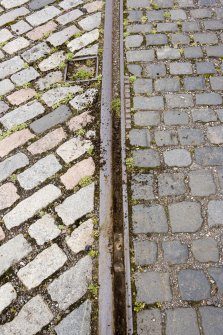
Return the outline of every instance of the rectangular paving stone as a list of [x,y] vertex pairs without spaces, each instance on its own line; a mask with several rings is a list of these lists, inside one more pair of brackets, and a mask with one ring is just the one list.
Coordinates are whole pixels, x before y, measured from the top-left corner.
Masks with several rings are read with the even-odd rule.
[[43,245],[47,242],[52,240],[59,236],[61,232],[57,225],[56,226],[54,218],[50,215],[46,213],[43,217],[35,222],[29,227],[28,232],[31,237],[35,239],[37,244],[39,245]]
[[220,200],[211,200],[208,205],[208,223],[209,227],[220,226],[220,228],[223,224],[223,202]]
[[64,265],[67,260],[66,254],[59,248],[57,244],[52,244],[50,247],[44,250],[36,256],[37,257],[25,266],[20,269],[17,273],[18,277],[26,287],[29,290],[38,286],[46,279],[58,270]]
[[166,74],[166,69],[165,64],[148,64],[150,65],[146,65],[144,70],[146,78],[147,77],[153,78],[164,77]]
[[65,199],[63,203],[56,207],[55,208],[56,211],[59,216],[63,221],[63,222],[66,226],[75,223],[75,221],[94,210],[94,183],[93,183],[89,185],[79,190],[79,191]]
[[175,110],[173,111],[168,111],[164,112],[164,123],[167,125],[184,125],[188,124],[189,120],[188,114],[186,112],[182,111]]
[[68,23],[73,22],[78,19],[78,18],[84,14],[83,12],[78,9],[74,9],[76,10],[73,10],[58,17],[56,20],[58,22],[62,25],[64,25]]
[[169,131],[155,131],[154,136],[155,134],[155,139],[156,145],[160,146],[160,147],[164,146],[168,146],[177,145],[178,143],[177,133],[175,131],[171,131],[171,130]]
[[91,116],[90,111],[87,111],[73,117],[66,123],[69,129],[73,132],[77,131],[77,130],[85,127],[95,119]]
[[16,56],[11,59],[8,60],[1,63],[0,64],[0,79],[3,79],[12,74],[13,74],[18,71],[22,69],[24,65],[24,61],[18,56]]
[[81,332],[84,334],[90,334],[91,332],[91,309],[92,309],[90,300],[87,300],[77,308],[75,309],[62,320],[55,328],[57,335],[71,335],[75,330],[76,334],[81,334]]
[[217,117],[213,110],[209,108],[203,108],[201,109],[193,109],[191,110],[192,116],[193,121],[196,122],[206,122],[217,121]]
[[1,15],[0,18],[0,27],[5,25],[6,24],[14,21],[19,17],[27,15],[29,12],[29,10],[24,7],[20,7],[12,10],[6,13]]
[[95,169],[95,165],[93,160],[92,157],[90,157],[86,159],[81,161],[73,166],[67,170],[65,174],[64,174],[60,177],[61,181],[68,190],[70,190],[77,186],[81,179],[85,177],[92,176],[94,173]]
[[59,46],[66,42],[71,37],[80,31],[75,25],[71,26],[67,27],[69,28],[65,28],[65,29],[55,33],[51,34],[49,38],[46,40],[51,43],[50,44],[54,46],[54,47]]
[[152,309],[148,310],[143,310],[138,313],[137,314],[137,334],[140,335],[152,334],[155,335],[161,335],[162,333],[162,329],[161,314],[160,310],[156,309]]
[[216,188],[213,176],[211,172],[212,171],[204,170],[198,170],[194,171],[189,172],[189,183],[191,191],[192,196],[210,196],[211,194],[215,194],[216,190]]
[[197,240],[192,241],[191,249],[194,256],[199,262],[218,262],[219,260],[219,251],[218,247],[217,242],[214,238],[210,237],[205,237],[207,238],[201,238]]
[[30,67],[28,68],[23,70],[11,76],[11,79],[16,85],[21,86],[33,80],[34,80],[40,76],[38,72],[32,67]]
[[149,97],[137,96],[135,97],[134,98],[134,109],[143,110],[163,110],[164,108],[164,101],[162,96]]
[[222,57],[223,55],[223,45],[219,45],[217,46],[208,46],[205,48],[207,53],[207,56],[210,57]]
[[146,44],[147,46],[152,45],[164,45],[168,43],[168,40],[166,35],[164,34],[149,34],[151,35],[146,35]]
[[125,46],[127,49],[132,48],[140,47],[143,42],[143,37],[140,35],[129,35],[131,36],[126,36],[125,39]]
[[203,330],[204,328],[205,335],[211,335],[215,334],[217,335],[221,335],[223,331],[223,325],[221,321],[223,316],[223,308],[216,307],[212,306],[207,306],[209,307],[200,307],[199,310],[201,316],[202,324]]
[[151,140],[151,138],[150,133],[148,129],[131,129],[129,133],[129,140],[131,145],[136,146],[146,147],[150,146]]
[[196,104],[199,105],[221,105],[222,103],[222,96],[220,94],[216,93],[201,93],[196,95]]
[[82,1],[84,0],[63,0],[65,1],[60,2],[59,6],[63,8],[64,10],[68,10],[68,9],[76,7],[84,2]]
[[179,129],[178,132],[180,143],[183,145],[199,145],[203,143],[204,143],[204,133],[201,129],[189,128],[182,128],[184,129]]
[[175,233],[180,232],[178,233],[185,232],[196,232],[201,226],[203,222],[203,220],[201,216],[201,208],[200,203],[195,202],[183,201],[179,203],[174,203],[168,206],[169,210],[170,222],[172,228],[172,232]]
[[13,334],[34,335],[40,331],[45,326],[50,323],[53,318],[53,315],[48,307],[40,295],[38,295],[31,299],[24,305],[20,311],[12,321],[0,326],[0,333],[3,335]]
[[12,25],[11,28],[17,35],[21,35],[32,29],[32,28],[28,23],[23,20],[20,20],[20,21]]
[[219,147],[205,147],[203,148],[196,148],[195,151],[195,159],[197,163],[198,164],[204,166],[210,166],[215,165],[219,166],[223,164],[223,148]]
[[190,308],[174,308],[176,309],[166,311],[167,319],[166,331],[166,335],[170,335],[174,334],[181,335],[185,335],[189,332],[191,334],[196,335],[200,335],[199,327],[198,325],[196,312],[194,309]]
[[65,98],[70,97],[70,101],[72,99],[73,95],[79,92],[82,92],[83,89],[79,86],[77,85],[73,85],[75,86],[61,87],[54,88],[50,90],[49,90],[42,95],[41,99],[50,107],[54,106],[55,105]]
[[200,33],[194,34],[194,41],[199,43],[202,44],[217,44],[218,42],[218,38],[216,34],[214,33],[210,33],[206,32],[204,33]]
[[63,76],[62,72],[60,71],[49,72],[45,77],[40,78],[36,83],[39,89],[42,90],[49,88],[52,84],[54,84],[58,82],[62,82]]
[[17,1],[9,0],[3,0],[2,2],[1,0],[1,5],[5,7],[6,9],[10,9],[14,7],[18,7],[28,2],[28,0],[15,0]]
[[143,168],[149,167],[152,168],[160,166],[160,156],[158,151],[151,149],[145,149],[143,150],[134,150],[133,153],[133,158],[134,166],[140,167]]
[[157,26],[157,31],[160,32],[166,32],[164,33],[170,32],[174,32],[178,30],[178,27],[176,23],[171,23],[171,22],[169,23],[158,23]]
[[185,48],[184,49],[184,55],[186,59],[189,58],[187,59],[199,58],[203,57],[203,52],[201,48],[202,47],[187,47]]
[[51,50],[45,42],[44,42],[37,44],[23,53],[22,52],[21,56],[25,61],[29,63],[34,62],[42,57],[43,57],[48,54],[49,54]]
[[86,31],[90,31],[94,29],[99,27],[101,23],[101,14],[102,13],[98,12],[89,16],[79,21],[78,24],[82,29]]
[[7,41],[12,38],[13,38],[13,35],[12,34],[8,29],[4,28],[0,30],[0,43],[3,43]]
[[20,174],[18,174],[17,178],[20,185],[20,186],[26,190],[28,190],[32,189],[42,183],[47,179],[57,173],[62,167],[56,158],[53,154],[51,154],[39,160],[33,165]]
[[49,7],[44,8],[26,17],[26,20],[33,26],[38,26],[50,20],[61,13],[61,11],[60,10],[53,6],[49,6]]
[[182,31],[185,32],[193,32],[191,33],[198,31],[200,31],[199,23],[194,21],[189,21],[187,22],[183,22],[182,25]]
[[180,52],[178,49],[171,48],[165,47],[167,48],[157,49],[157,52],[156,50],[158,60],[163,60],[167,59],[171,60],[178,59],[181,57]]
[[98,40],[99,38],[99,30],[97,29],[95,29],[90,32],[88,32],[79,37],[76,38],[70,41],[67,45],[70,51],[75,52],[73,51],[77,51]]
[[127,31],[127,32],[132,33],[148,33],[152,31],[152,24],[140,24],[136,23],[138,24],[133,24],[129,25],[126,27]]
[[90,256],[85,256],[78,261],[75,266],[72,267],[61,275],[61,276],[53,281],[48,287],[48,292],[50,295],[52,300],[57,302],[60,309],[65,310],[72,304],[79,300],[87,291],[88,286],[92,278],[92,261]]
[[190,91],[205,90],[206,88],[205,78],[201,77],[186,77],[188,78],[184,78],[184,84],[185,90]]
[[126,52],[127,62],[150,62],[154,60],[155,58],[154,50],[142,50],[138,51],[128,51]]
[[148,304],[152,304],[158,302],[162,302],[171,301],[172,297],[169,280],[169,275],[168,273],[156,272],[145,272],[143,273],[136,273],[135,278],[135,282],[137,293],[137,301],[142,301]]
[[23,200],[9,212],[3,217],[4,222],[8,230],[9,229],[18,226],[33,216],[39,211],[60,197],[61,193],[60,189],[53,185],[54,184],[49,184],[36,192],[29,197]]
[[144,233],[165,233],[168,231],[168,227],[166,215],[165,211],[163,206],[159,205],[146,206],[144,205],[137,205],[132,207],[133,214],[132,219],[133,217],[133,230],[135,234]]
[[20,146],[21,146],[27,142],[31,139],[35,137],[28,129],[24,129],[20,131],[18,131],[0,141],[0,157],[3,157],[7,155],[12,151]]
[[66,121],[72,114],[69,108],[66,105],[62,105],[56,109],[52,112],[47,114],[46,115],[30,124],[30,128],[36,133],[38,134],[42,133],[51,128]]
[[50,56],[39,63],[39,69],[44,72],[47,71],[51,70],[59,66],[61,62],[63,62],[65,59],[64,51],[59,51],[54,53]]
[[179,272],[178,279],[180,291],[182,299],[182,300],[191,301],[197,301],[204,300],[210,298],[210,285],[203,271],[201,270],[194,270],[188,269],[186,270],[182,270]]
[[37,10],[42,8],[46,6],[55,2],[55,0],[32,0],[29,4],[29,8],[33,10]]
[[185,193],[186,191],[184,179],[185,179],[184,175],[181,173],[163,173],[158,176],[158,187],[159,195],[162,196],[167,196],[180,195]]
[[29,162],[28,158],[25,154],[21,153],[18,153],[8,158],[1,162],[0,163],[0,181],[2,181],[6,179],[17,170],[29,164]]
[[213,62],[209,62],[210,61],[206,62],[197,62],[196,65],[197,73],[200,74],[211,74],[216,73],[215,66]]
[[165,95],[167,106],[167,107],[172,108],[180,108],[193,107],[194,105],[193,100],[193,96],[190,94],[172,94],[174,95],[169,94],[167,95]]
[[12,303],[12,301],[16,299],[17,295],[17,294],[14,288],[10,282],[7,282],[7,283],[1,286],[0,289],[0,313],[2,313],[2,311]]
[[44,37],[44,35],[53,31],[56,29],[57,25],[54,21],[50,21],[45,24],[35,28],[31,31],[26,34],[26,36],[30,39],[34,41],[38,40]]
[[190,63],[180,63],[172,62],[174,63],[170,63],[170,73],[174,75],[178,75],[181,74],[179,75],[188,74],[192,74],[193,70],[192,72],[192,64]]
[[139,240],[135,240],[134,243],[134,255],[136,265],[144,266],[147,265],[155,263],[157,259],[157,246],[156,242],[144,240],[143,241]]
[[43,153],[56,147],[59,143],[65,139],[66,139],[67,136],[63,129],[64,128],[58,128],[49,133],[37,141],[28,146],[27,149],[32,154],[34,155]]
[[25,102],[26,102],[32,98],[36,95],[36,91],[34,89],[28,88],[27,89],[23,89],[16,91],[13,93],[7,96],[8,101],[12,104],[17,106]]
[[1,116],[0,121],[4,126],[5,128],[10,129],[17,125],[22,124],[32,119],[38,115],[42,114],[44,112],[44,108],[40,102],[36,101],[32,101],[32,102],[17,108],[10,112],[6,114],[2,117]]
[[24,235],[20,234],[15,237],[11,239],[7,242],[0,246],[0,275],[4,274],[9,268],[18,262],[29,254],[32,250],[31,246],[23,236]]
[[211,77],[210,80],[211,88],[214,90],[222,90],[223,88],[223,76],[219,77],[221,76],[217,77]]
[[134,115],[134,121],[135,125],[142,126],[152,126],[159,125],[160,121],[160,112],[158,111],[150,111],[148,112],[144,111],[142,112],[136,112]]
[[155,82],[155,91],[161,92],[165,92],[169,91],[171,92],[180,91],[180,82],[178,78],[165,78],[163,79],[157,79]]
[[72,252],[76,254],[86,249],[87,246],[91,246],[92,245],[94,240],[93,235],[93,227],[94,229],[93,220],[89,219],[76,228],[69,237],[66,238],[66,242],[68,246],[72,251]]
[[0,81],[0,96],[2,96],[10,92],[14,89],[15,85],[8,79],[3,79],[5,80]]
[[133,199],[137,200],[141,199],[145,200],[154,199],[155,196],[154,195],[153,187],[154,179],[153,175],[145,174],[135,174],[137,175],[133,175],[132,179],[131,186],[132,195]]
[[23,37],[19,37],[7,43],[2,49],[7,53],[11,55],[29,46],[30,42],[26,39]]
[[175,264],[187,263],[188,257],[189,257],[188,246],[184,244],[177,240],[173,241],[165,241],[162,243],[162,247],[164,256],[164,261],[168,262],[170,265]]
[[56,153],[67,163],[69,163],[83,155],[89,149],[93,146],[92,145],[91,141],[87,140],[83,140],[82,138],[78,137],[74,138],[73,138],[68,141],[64,143],[57,149]]

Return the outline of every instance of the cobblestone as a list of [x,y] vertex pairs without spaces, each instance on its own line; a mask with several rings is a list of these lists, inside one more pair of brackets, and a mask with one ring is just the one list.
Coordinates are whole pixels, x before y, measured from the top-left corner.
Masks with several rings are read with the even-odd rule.
[[83,188],[76,193],[65,199],[65,201],[60,205],[55,208],[56,211],[59,216],[63,221],[64,225],[70,225],[85,215],[93,211],[94,207],[94,183],[91,184]]
[[93,237],[93,223],[91,219],[90,219],[83,223],[77,228],[72,232],[71,236],[66,239],[66,242],[68,246],[74,253],[78,253],[85,250],[89,247],[92,246],[94,240]]
[[10,153],[10,152],[26,143],[31,139],[35,137],[34,136],[28,129],[23,129],[25,130],[18,131],[2,140],[1,139],[0,146],[0,157],[3,157]]
[[153,181],[153,176],[148,174],[137,174],[132,177],[132,184],[131,186],[133,200],[134,199],[136,200],[141,199],[147,200],[155,198],[154,197],[153,187],[154,179]]
[[179,173],[177,174],[163,173],[158,176],[158,183],[159,195],[162,196],[180,195],[185,193],[186,190],[184,180],[185,179],[183,174]]
[[210,286],[206,277],[203,271],[201,270],[181,270],[179,274],[178,278],[181,295],[183,300],[194,301],[199,301],[204,299],[208,299],[210,296]]
[[162,331],[161,318],[161,314],[159,310],[157,309],[153,309],[149,310],[144,310],[137,313],[137,334],[140,335],[145,335],[150,333],[156,335],[160,335]]
[[192,251],[196,259],[201,262],[218,262],[219,258],[219,253],[217,245],[217,242],[212,238],[204,238],[192,242]]
[[187,262],[189,255],[188,251],[188,247],[180,242],[181,241],[166,241],[162,243],[162,246],[164,254],[164,260],[170,264],[178,264]]
[[76,334],[90,334],[91,332],[91,304],[90,300],[86,300],[86,301],[73,311],[60,322],[55,328],[57,335],[72,335],[73,332],[76,332]]
[[24,60],[29,63],[30,63],[34,62],[42,57],[43,57],[50,53],[50,49],[46,43],[44,42],[42,42],[29,49],[21,55]]
[[42,218],[38,220],[29,227],[28,232],[31,237],[35,239],[38,245],[42,245],[49,241],[53,240],[55,238],[60,235],[60,231],[59,228],[55,225],[55,221],[53,217],[51,215],[47,214],[42,217]]
[[164,159],[165,163],[169,166],[179,166],[177,167],[189,166],[191,163],[192,162],[190,152],[184,149],[175,149],[168,151],[164,152]]
[[213,177],[212,173],[209,171],[201,170],[197,170],[199,171],[193,171],[189,173],[190,185],[191,190],[191,194],[194,196],[208,196],[212,194],[215,194],[216,190],[216,188]]
[[20,311],[18,315],[10,322],[4,325],[0,326],[0,331],[2,335],[19,333],[25,335],[33,335],[37,333],[53,319],[53,315],[44,301],[40,295],[37,295],[27,302]]
[[211,200],[208,205],[208,225],[211,227],[215,226],[219,226],[223,225],[222,215],[223,213],[223,202],[220,200]]
[[174,232],[196,232],[201,226],[203,221],[201,215],[201,208],[199,203],[193,202],[185,201],[180,203],[176,203],[169,205],[169,209],[170,221],[173,233]]
[[61,194],[61,191],[55,186],[51,184],[49,184],[38,191],[29,197],[22,201],[3,217],[4,222],[7,228],[10,229],[21,224],[25,221],[33,216],[40,210],[48,205],[58,198]]
[[17,295],[15,290],[11,283],[6,283],[0,287],[0,313],[7,307],[12,303],[12,301],[16,299]]
[[21,86],[34,80],[40,76],[38,72],[32,67],[23,70],[18,73],[15,74],[11,76],[11,79],[16,85]]
[[53,6],[49,6],[34,13],[26,17],[26,20],[33,26],[38,26],[44,23],[45,23],[56,16],[60,14],[60,10]]
[[188,331],[192,334],[194,335],[198,335],[200,334],[199,327],[197,321],[196,311],[194,309],[190,308],[177,308],[173,310],[167,310],[167,319],[166,334],[168,335],[175,334],[173,333],[180,335],[186,335]]
[[18,56],[16,56],[4,62],[0,63],[0,79],[3,79],[10,75],[11,75],[18,71],[22,69],[24,65],[24,61]]
[[210,335],[214,333],[214,334],[219,335],[222,333],[223,329],[222,323],[221,321],[223,314],[223,309],[210,306],[211,307],[203,307],[199,308],[199,309],[201,316],[203,326],[204,332],[205,330],[205,335]]
[[4,244],[0,246],[0,275],[4,274],[9,268],[28,255],[32,250],[31,246],[23,236],[21,233]]
[[48,287],[48,292],[50,295],[52,300],[57,302],[60,309],[64,310],[77,301],[86,293],[88,286],[91,280],[92,274],[92,261],[89,255],[85,257],[78,261],[76,265],[65,272],[51,283]]
[[155,263],[155,262],[157,259],[157,246],[155,242],[149,241],[143,241],[137,240],[135,241],[134,242],[135,262],[137,265],[141,265],[141,266]]
[[44,280],[54,273],[63,266],[67,259],[65,253],[56,245],[58,244],[53,244],[53,245],[41,252],[35,259],[19,270],[17,274],[19,278],[22,282],[27,288],[29,290],[40,285]]
[[132,221],[133,219],[133,227],[134,233],[164,233],[168,231],[168,227],[166,215],[164,208],[160,205],[147,206],[141,205],[135,205],[137,206],[133,206]]
[[11,183],[5,183],[7,184],[3,184],[0,188],[0,210],[2,210],[9,207],[15,202],[19,199],[19,195],[17,194],[17,190],[15,186]]
[[69,163],[83,155],[90,147],[91,149],[91,142],[88,140],[83,140],[79,137],[75,137],[77,138],[73,138],[61,145],[56,151],[59,156],[67,163]]
[[17,170],[29,164],[29,160],[27,156],[25,154],[21,153],[18,153],[8,158],[1,162],[0,163],[0,181],[2,181],[6,179]]

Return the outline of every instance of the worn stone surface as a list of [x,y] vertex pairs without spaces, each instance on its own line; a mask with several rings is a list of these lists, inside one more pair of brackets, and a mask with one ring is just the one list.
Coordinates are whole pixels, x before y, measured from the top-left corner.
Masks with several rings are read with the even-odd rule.
[[9,269],[9,268],[28,255],[32,250],[31,246],[23,236],[21,233],[1,246],[0,247],[0,275],[5,274],[3,273]]
[[59,156],[67,163],[71,162],[81,156],[92,146],[91,141],[87,140],[84,140],[79,137],[74,137],[76,138],[73,138],[61,145],[56,151]]
[[195,309],[190,308],[175,308],[177,309],[167,311],[167,319],[166,334],[169,335],[176,334],[181,335],[185,335],[189,333],[195,335],[199,335],[200,333]]
[[201,317],[203,328],[205,332],[205,335],[210,335],[212,334],[221,335],[221,334],[223,330],[223,326],[221,321],[223,316],[223,309],[221,308],[214,307],[210,306],[211,307],[203,307],[199,308],[199,311],[201,315]]
[[152,175],[144,174],[137,174],[133,176],[131,188],[132,192],[132,196],[134,200],[143,199],[147,200],[155,198],[154,197],[153,186],[154,180]]
[[90,32],[84,34],[80,37],[78,37],[73,40],[72,40],[68,43],[68,47],[72,52],[77,51],[84,47],[85,47],[90,44],[97,40],[98,40],[99,36],[99,30],[97,29],[95,29]]
[[0,287],[0,313],[7,307],[11,304],[14,299],[16,299],[17,295],[17,294],[14,288],[11,283],[8,282]]
[[32,166],[30,167],[20,174],[17,177],[21,187],[22,187],[27,190],[32,189],[38,185],[42,183],[48,178],[57,173],[62,167],[56,158],[53,154],[52,154],[43,158],[38,161]]
[[194,301],[199,301],[204,299],[208,299],[210,296],[210,285],[203,271],[201,270],[181,270],[178,277],[179,286],[181,294],[183,300]]
[[59,216],[63,221],[64,225],[69,225],[74,224],[76,220],[93,211],[94,207],[94,183],[91,184],[83,188],[76,193],[65,199],[63,203],[55,208],[56,211]]
[[91,246],[93,243],[93,223],[91,219],[90,219],[83,223],[77,228],[72,232],[71,236],[66,239],[66,242],[69,248],[75,253],[77,253],[83,250],[85,250],[85,248]]
[[67,259],[67,257],[63,251],[56,245],[58,244],[53,244],[53,245],[41,252],[35,259],[19,270],[17,274],[19,278],[22,282],[29,290],[39,285],[47,278],[54,273],[63,266]]
[[144,310],[137,313],[137,334],[140,335],[144,335],[148,334],[159,335],[162,333],[161,314],[159,310],[157,309],[153,309],[149,310]]
[[19,105],[29,100],[34,97],[36,93],[35,90],[31,89],[27,88],[29,89],[22,89],[11,94],[12,95],[7,96],[7,98],[11,104],[15,105]]
[[74,310],[63,319],[55,328],[57,335],[70,335],[75,334],[73,333],[87,335],[91,333],[91,304],[90,300],[87,300],[82,304],[78,308]]
[[11,76],[11,79],[16,85],[21,86],[30,82],[34,80],[40,76],[38,72],[32,67],[30,67],[28,68],[23,70]]
[[181,242],[176,240],[177,241],[166,241],[162,243],[162,245],[164,256],[164,260],[170,264],[177,264],[184,263],[188,260],[189,254],[187,245],[182,244]]
[[159,205],[147,206],[141,205],[137,205],[133,207],[132,219],[133,221],[133,227],[134,233],[153,233],[151,232],[158,233],[164,233],[168,231],[168,228],[166,215],[163,207]]
[[21,153],[18,153],[8,158],[1,162],[0,163],[0,181],[2,181],[9,177],[9,176],[17,170],[24,167],[29,164],[29,160],[27,156],[25,154]]
[[2,335],[11,334],[35,335],[37,333],[53,319],[53,315],[52,313],[40,295],[38,295],[28,301],[22,308],[17,316],[10,322],[0,326],[0,331]]
[[57,237],[60,233],[60,232],[59,228],[55,225],[55,221],[53,217],[51,215],[47,214],[42,217],[42,218],[38,220],[29,227],[28,231],[30,236],[35,239],[38,245],[42,245],[47,242],[52,240]]
[[25,199],[22,201],[3,217],[4,222],[7,228],[9,229],[11,228],[19,225],[36,214],[38,211],[45,207],[58,198],[61,194],[61,190],[52,184],[48,184],[50,185],[45,186],[29,197]]
[[4,157],[5,156],[12,151],[20,146],[21,146],[26,143],[33,138],[34,138],[34,135],[27,129],[25,129],[14,133],[11,135],[0,141],[0,157]]
[[209,237],[210,238],[205,238],[196,240],[192,242],[192,251],[195,258],[201,262],[217,262],[219,259],[219,252],[218,248],[217,243],[213,238]]
[[142,301],[149,304],[154,304],[152,303],[159,302],[170,301],[172,297],[169,281],[169,277],[168,273],[148,272],[144,272],[146,273],[136,273],[135,278],[136,287],[137,291],[137,301]]
[[22,69],[24,65],[24,61],[18,56],[16,56],[4,62],[0,63],[0,79],[3,79],[10,75],[11,75],[18,71]]
[[185,202],[176,203],[169,205],[170,225],[171,223],[172,231],[175,232],[196,232],[201,226],[203,221],[201,215],[201,207],[199,203],[194,202],[184,201]]
[[2,210],[9,207],[20,198],[17,192],[17,188],[11,183],[5,183],[7,184],[3,184],[0,188],[0,210]]
[[90,281],[92,276],[92,261],[89,255],[85,257],[78,261],[76,265],[72,267],[52,282],[48,287],[48,292],[50,295],[52,300],[57,302],[60,309],[64,310],[81,298],[86,292]]
[[155,263],[157,259],[157,246],[155,242],[145,240],[145,241],[136,240],[134,243],[135,263],[138,265],[146,265]]

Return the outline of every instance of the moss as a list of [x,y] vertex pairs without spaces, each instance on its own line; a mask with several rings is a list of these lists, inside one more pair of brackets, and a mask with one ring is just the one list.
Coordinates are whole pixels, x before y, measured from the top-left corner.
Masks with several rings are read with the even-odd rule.
[[88,253],[89,256],[93,258],[96,258],[99,254],[100,253],[96,250],[90,250]]
[[169,11],[164,11],[164,15],[163,13],[164,18],[169,19],[171,18],[171,15]]
[[52,106],[52,109],[56,109],[57,108],[62,104],[67,104],[74,96],[74,94],[72,93],[68,93],[70,94],[67,94],[65,98],[60,101]]
[[91,176],[88,176],[84,177],[80,180],[79,184],[82,188],[83,187],[87,186],[93,182],[93,178]]
[[28,63],[24,63],[23,66],[24,69],[28,69],[29,68],[29,64]]
[[0,136],[0,140],[2,140],[7,137],[14,133],[15,132],[16,132],[23,129],[27,128],[27,124],[26,123],[22,123],[24,124],[17,125],[12,128],[11,129],[7,131],[2,133]]
[[97,284],[91,283],[90,285],[89,283],[88,290],[95,299],[98,295],[98,291],[99,287]]
[[124,37],[127,37],[131,34],[129,32],[125,32],[124,35]]
[[14,183],[17,181],[17,176],[18,175],[14,174],[10,176],[10,181]]
[[66,66],[66,63],[65,62],[61,62],[58,66],[58,67],[60,70],[64,70]]
[[118,99],[114,99],[112,102],[112,109],[118,117],[120,116],[121,106],[121,102],[120,98],[116,98]]
[[142,16],[141,21],[141,23],[146,23],[148,21],[148,17],[146,16]]
[[80,129],[76,132],[78,134],[76,135],[83,136],[86,134],[86,130],[82,128]]
[[152,9],[157,10],[159,9],[159,5],[154,2],[155,1],[151,1],[151,5]]
[[66,59],[69,61],[73,60],[74,56],[74,54],[70,52],[66,54]]
[[141,302],[137,302],[137,300],[134,304],[134,310],[137,314],[138,313],[144,309],[145,307],[145,303]]
[[94,76],[93,72],[88,71],[84,69],[82,69],[78,70],[72,77],[72,80],[85,80],[90,79]]
[[134,83],[136,79],[136,76],[130,76],[129,78],[129,82],[132,83]]

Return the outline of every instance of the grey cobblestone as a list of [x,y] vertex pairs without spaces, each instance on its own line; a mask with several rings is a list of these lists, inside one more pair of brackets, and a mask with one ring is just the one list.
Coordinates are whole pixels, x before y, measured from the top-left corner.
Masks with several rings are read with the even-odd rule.
[[194,196],[208,196],[212,194],[215,194],[216,190],[216,188],[213,177],[212,173],[209,171],[203,170],[199,170],[197,171],[193,171],[189,173],[189,177],[190,181],[189,183],[191,190],[191,194]]
[[158,183],[159,195],[162,196],[180,195],[185,193],[186,190],[184,180],[184,175],[180,173],[176,174],[164,173],[158,176]]
[[48,21],[56,16],[60,14],[60,10],[53,6],[49,6],[34,13],[26,17],[26,20],[33,26],[38,26]]
[[183,145],[193,145],[193,146],[202,144],[203,142],[204,144],[204,135],[202,131],[203,130],[198,129],[188,128],[183,128],[185,129],[180,129],[178,132],[180,143]]
[[218,262],[219,258],[219,251],[217,245],[217,243],[213,238],[209,237],[210,238],[205,238],[193,241],[192,244],[192,249],[191,247],[194,256],[198,261],[203,262]]
[[184,149],[175,149],[168,151],[164,152],[164,159],[165,163],[169,166],[179,166],[177,167],[189,166],[191,163],[192,162],[190,152]]
[[201,270],[181,270],[179,274],[178,278],[181,295],[183,300],[194,301],[199,301],[204,299],[208,299],[210,296],[210,286],[206,277],[203,271]]
[[221,335],[223,330],[223,326],[221,321],[223,316],[223,308],[219,308],[210,306],[211,307],[203,307],[199,308],[199,312],[200,311],[203,328],[205,332],[205,335],[213,335],[211,334]]
[[132,191],[132,195],[133,199],[142,199],[146,200],[155,198],[154,197],[153,188],[153,176],[148,174],[136,174],[138,175],[134,175],[132,179],[132,185],[131,187]]
[[174,232],[196,232],[201,226],[203,222],[203,220],[201,216],[201,207],[199,203],[186,201],[182,201],[181,203],[176,203],[169,205],[169,211],[170,221],[173,233]]
[[135,261],[137,265],[146,265],[155,263],[155,262],[157,258],[157,246],[155,242],[149,241],[144,240],[146,241],[135,240],[134,243]]
[[167,314],[167,319],[166,334],[169,335],[175,334],[180,335],[185,335],[189,332],[194,335],[199,335],[200,333],[195,309],[190,308],[177,308],[173,310],[169,310],[165,313]]
[[29,164],[29,160],[27,156],[25,154],[21,153],[18,153],[8,158],[1,162],[0,163],[0,181],[2,181],[6,179],[17,170],[24,167]]
[[178,143],[177,135],[175,131],[156,131],[155,134],[155,141],[158,146],[168,146],[177,145]]
[[133,157],[134,165],[140,167],[150,167],[150,168],[159,166],[160,164],[160,160],[159,153],[156,151],[152,149],[146,149],[142,150],[133,151]]
[[164,260],[170,264],[178,264],[187,262],[189,256],[188,247],[180,242],[181,241],[166,241],[162,243],[162,245],[164,256]]
[[139,335],[143,335],[150,334],[150,333],[154,335],[160,335],[162,331],[161,316],[161,314],[159,310],[157,309],[152,309],[150,310],[144,310],[137,313],[137,334]]
[[164,120],[165,124],[170,125],[184,125],[188,124],[189,118],[187,113],[182,111],[168,111],[164,112]]
[[151,139],[150,135],[149,130],[145,129],[132,129],[129,134],[129,136],[130,144],[136,146],[149,147],[150,145]]
[[16,56],[11,59],[4,62],[0,63],[0,79],[3,79],[12,74],[22,69],[24,65],[24,61],[18,56]]

